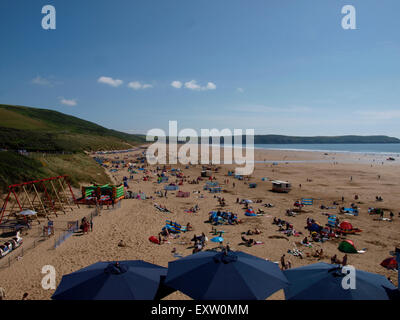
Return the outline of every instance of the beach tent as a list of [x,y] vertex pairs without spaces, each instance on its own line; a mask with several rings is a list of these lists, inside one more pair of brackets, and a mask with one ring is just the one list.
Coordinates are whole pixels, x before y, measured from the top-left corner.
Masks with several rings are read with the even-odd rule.
[[343,221],[340,225],[339,227],[341,227],[339,228],[345,231],[349,231],[353,230],[353,227],[351,223],[347,221]]
[[395,258],[393,257],[389,257],[382,261],[380,265],[388,269],[395,270],[399,269],[398,268],[398,264]]
[[171,232],[174,233],[180,233],[182,230],[182,226],[176,222],[173,222],[169,220],[166,220],[166,224],[163,230],[166,229]]
[[208,181],[207,180],[206,185],[210,187],[215,187],[219,186],[219,183],[217,182]]
[[357,209],[349,208],[345,208],[342,210],[344,214],[345,213],[351,215],[358,216],[358,211]]
[[19,212],[18,215],[28,216],[32,216],[37,214],[37,212],[32,210],[26,210]]
[[305,205],[313,205],[313,199],[308,199],[302,198],[301,201],[302,204]]
[[331,227],[335,227],[336,225],[336,219],[337,219],[336,215],[330,215],[328,218],[328,225]]
[[358,253],[353,242],[354,241],[349,240],[345,240],[340,243],[338,248],[341,252],[348,253]]
[[164,188],[164,190],[170,191],[174,191],[179,189],[180,188],[176,185],[166,185]]
[[322,231],[322,226],[317,223],[315,223],[311,224],[308,228],[308,230],[311,232],[320,232],[321,229]]
[[275,292],[287,286],[288,282],[277,264],[239,251],[226,251],[222,252],[208,251],[202,251],[168,263],[168,271],[165,285],[180,291],[192,298],[198,300],[263,300]]
[[190,196],[190,192],[188,192],[178,191],[177,195],[175,196],[180,197],[188,197]]
[[348,272],[342,269],[341,265],[334,265],[320,262],[313,264],[283,271],[288,280],[290,285],[284,289],[286,300],[388,300],[395,296],[397,289],[385,276],[356,269],[355,276],[356,289],[347,289],[343,287],[343,281]]
[[222,188],[220,187],[213,187],[209,189],[210,193],[218,193],[222,192]]
[[139,260],[132,261],[110,262],[99,262],[69,274],[63,276],[60,283],[52,297],[53,300],[158,300],[173,292],[171,288],[165,287],[163,283],[167,273],[167,268]]
[[248,209],[245,211],[245,215],[248,216],[257,216],[257,215],[254,211],[253,209]]
[[218,236],[213,238],[209,241],[220,243],[222,243],[224,240],[224,238],[220,236]]

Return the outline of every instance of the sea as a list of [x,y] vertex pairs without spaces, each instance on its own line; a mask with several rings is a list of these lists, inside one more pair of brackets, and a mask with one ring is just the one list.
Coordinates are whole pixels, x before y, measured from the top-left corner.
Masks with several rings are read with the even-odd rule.
[[254,144],[255,149],[278,150],[306,151],[324,152],[347,153],[358,153],[375,155],[400,156],[400,144],[394,143],[390,143],[386,144]]

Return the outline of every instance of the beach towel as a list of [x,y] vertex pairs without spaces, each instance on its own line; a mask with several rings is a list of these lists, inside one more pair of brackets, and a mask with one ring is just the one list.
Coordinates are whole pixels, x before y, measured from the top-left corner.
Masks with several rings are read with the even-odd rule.
[[302,198],[301,200],[301,204],[306,205],[313,205],[313,199],[308,199]]
[[154,236],[150,236],[149,239],[149,241],[156,244],[160,244],[158,238],[157,238]]

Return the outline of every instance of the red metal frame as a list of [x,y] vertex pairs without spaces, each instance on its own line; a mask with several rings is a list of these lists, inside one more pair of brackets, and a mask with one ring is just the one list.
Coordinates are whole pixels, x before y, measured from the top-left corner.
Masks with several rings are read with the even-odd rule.
[[2,221],[8,204],[10,199],[11,194],[13,194],[18,205],[21,211],[23,209],[21,203],[15,189],[22,186],[33,185],[38,184],[42,186],[45,194],[52,207],[55,214],[57,215],[52,198],[47,191],[47,189],[44,182],[55,180],[63,180],[68,186],[70,192],[72,196],[74,203],[76,203],[76,199],[69,182],[67,175],[58,176],[37,180],[35,180],[11,185],[8,187],[9,191],[1,209],[0,214],[0,225]]

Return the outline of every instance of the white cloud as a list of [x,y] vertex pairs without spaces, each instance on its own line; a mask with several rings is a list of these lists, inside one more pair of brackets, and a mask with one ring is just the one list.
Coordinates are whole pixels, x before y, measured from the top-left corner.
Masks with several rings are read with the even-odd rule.
[[380,111],[355,111],[354,113],[368,120],[386,120],[399,119],[400,117],[400,110],[384,110]]
[[214,90],[216,89],[216,85],[212,82],[208,82],[206,88],[206,89],[210,90]]
[[175,88],[179,88],[178,89],[182,87],[183,83],[182,85],[182,82],[178,81],[173,81],[172,83],[171,81],[171,86]]
[[142,84],[138,81],[133,81],[135,82],[130,82],[128,85],[128,87],[134,90],[137,90],[150,88],[154,87],[150,84]]
[[206,86],[202,86],[198,84],[196,80],[190,80],[192,81],[185,82],[184,87],[191,90],[203,91],[208,90],[214,90],[216,89],[216,85],[212,82],[208,82]]
[[100,83],[103,83],[109,85],[113,87],[117,87],[121,85],[123,82],[123,81],[118,79],[114,79],[110,77],[103,76],[98,79],[99,84]]
[[37,85],[43,86],[47,86],[51,87],[58,84],[61,84],[61,82],[55,80],[54,77],[50,77],[46,78],[43,77],[38,75],[39,76],[37,76],[31,80],[31,83]]
[[233,108],[233,110],[240,111],[259,113],[305,113],[310,112],[313,110],[311,108],[303,106],[299,106],[279,107],[274,107],[262,105],[249,105],[247,106],[242,106]]
[[60,103],[61,103],[67,106],[76,106],[77,104],[77,103],[76,99],[70,99],[60,98]]

